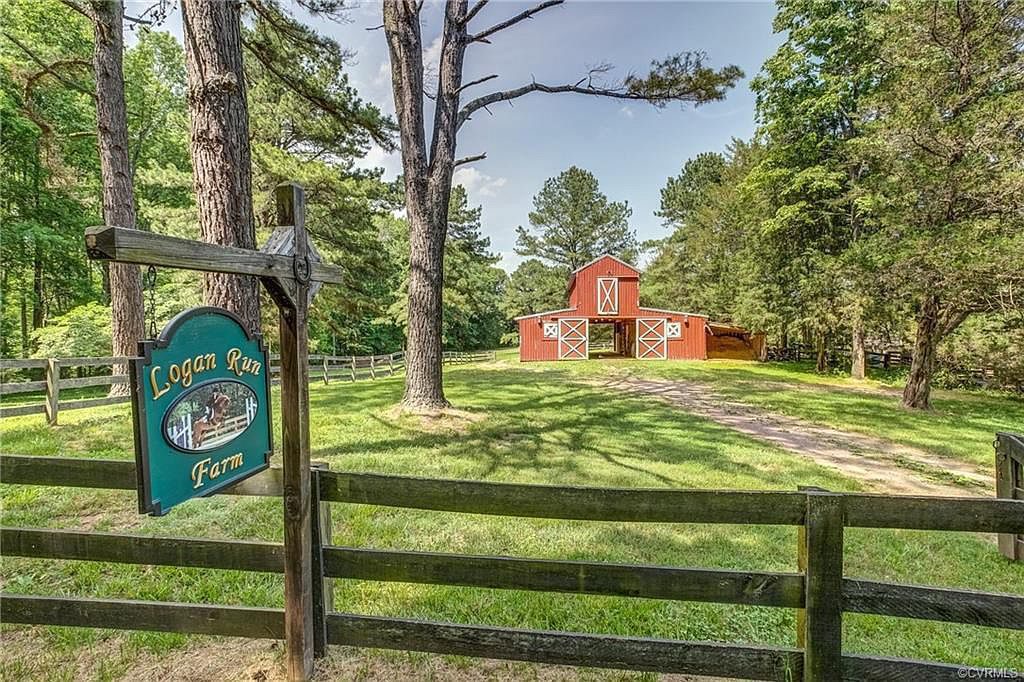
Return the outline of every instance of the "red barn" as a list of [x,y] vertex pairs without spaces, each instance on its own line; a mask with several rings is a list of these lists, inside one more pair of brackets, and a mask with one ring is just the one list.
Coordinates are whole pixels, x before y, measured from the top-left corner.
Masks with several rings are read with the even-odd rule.
[[646,359],[707,359],[706,315],[644,307],[639,304],[639,270],[612,255],[605,254],[574,271],[568,283],[568,308],[516,318],[519,326],[521,361],[556,360],[580,360],[588,358],[590,326],[596,324],[613,324],[613,350],[625,356]]

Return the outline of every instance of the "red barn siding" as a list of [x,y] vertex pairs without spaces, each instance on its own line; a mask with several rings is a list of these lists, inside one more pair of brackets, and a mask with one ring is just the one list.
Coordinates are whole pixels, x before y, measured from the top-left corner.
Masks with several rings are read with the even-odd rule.
[[619,308],[616,317],[637,315],[639,273],[634,269],[610,256],[604,256],[574,274],[569,290],[569,307],[575,308],[580,316],[597,317],[597,279],[604,277],[614,277],[619,279],[618,304]]
[[557,339],[547,339],[543,338],[543,323],[556,320],[551,316],[536,316],[519,319],[520,351],[520,361],[529,361],[558,360]]

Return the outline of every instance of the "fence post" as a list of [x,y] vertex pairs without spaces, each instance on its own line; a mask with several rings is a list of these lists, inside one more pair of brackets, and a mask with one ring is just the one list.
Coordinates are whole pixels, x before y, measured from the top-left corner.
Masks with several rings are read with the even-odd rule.
[[354,355],[350,357],[351,380],[354,382],[356,381],[356,360]]
[[394,354],[392,352],[388,357],[389,372],[389,376],[393,376],[394,372],[395,372],[394,368],[393,359]]
[[818,488],[800,487],[807,496],[805,520],[798,533],[798,564],[805,577],[805,608],[798,611],[797,624],[798,628],[797,639],[798,646],[804,649],[804,682],[829,682],[842,679],[842,594],[844,517],[842,496]]
[[329,385],[328,364],[328,356],[324,354],[322,364],[323,381],[325,385]]
[[311,463],[310,480],[312,574],[313,632],[314,657],[321,658],[327,654],[327,642],[326,613],[334,610],[333,595],[333,584],[330,578],[324,577],[323,546],[332,544],[333,531],[331,517],[330,502],[321,502],[320,491],[320,472],[328,470],[330,465],[322,462]]
[[[996,498],[1016,499],[1015,490],[1024,490],[1024,483],[1021,474],[1024,469],[1024,438],[1008,433],[997,433],[995,442],[996,458]],[[1002,533],[998,535],[998,545],[1000,553],[1011,560],[1024,561],[1024,536]],[[1015,444],[1017,448],[1017,457],[1013,456]]]
[[45,371],[46,391],[46,397],[45,412],[47,421],[49,425],[56,425],[58,421],[59,403],[60,373],[60,364],[58,359],[48,358]]
[[370,368],[371,379],[376,379],[375,364],[375,356],[371,355],[370,358],[369,370]]

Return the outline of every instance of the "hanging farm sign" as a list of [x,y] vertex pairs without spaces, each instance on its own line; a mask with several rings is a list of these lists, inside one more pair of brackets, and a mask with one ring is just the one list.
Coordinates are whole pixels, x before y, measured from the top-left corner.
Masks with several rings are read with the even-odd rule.
[[206,496],[268,468],[272,450],[269,357],[258,334],[250,334],[238,317],[223,309],[201,306],[184,312],[172,319],[157,339],[140,343],[140,357],[132,360],[131,383],[140,511],[158,516],[190,498]]

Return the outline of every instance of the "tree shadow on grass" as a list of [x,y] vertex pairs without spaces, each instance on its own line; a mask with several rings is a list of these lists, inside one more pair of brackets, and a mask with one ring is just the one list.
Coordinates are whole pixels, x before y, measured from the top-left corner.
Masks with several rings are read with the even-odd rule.
[[[794,476],[806,482],[821,481],[823,470],[794,456],[784,475],[774,477],[756,462],[763,448],[747,438],[704,419],[684,413],[653,400],[611,393],[597,388],[543,379],[516,371],[463,371],[448,391],[463,408],[487,410],[488,419],[468,426],[466,432],[428,432],[374,412],[370,405],[385,406],[390,390],[380,386],[363,389],[352,401],[361,406],[361,418],[370,420],[374,428],[360,429],[360,436],[335,445],[316,447],[314,456],[347,469],[360,469],[359,455],[379,463],[379,456],[404,451],[415,455],[388,462],[389,472],[422,474],[424,467],[418,456],[437,462],[457,462],[461,475],[485,479],[580,483],[598,485],[700,487],[699,470],[711,470],[737,483],[728,487],[794,487]],[[689,478],[675,473],[673,464],[694,468]],[[744,454],[754,449],[753,464]]]

